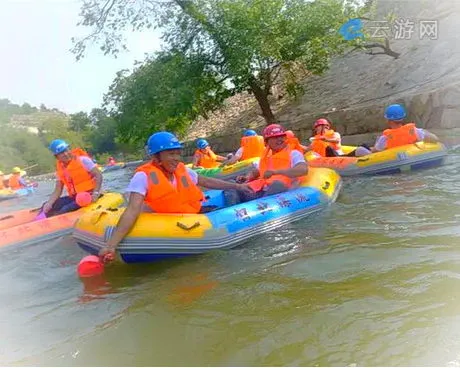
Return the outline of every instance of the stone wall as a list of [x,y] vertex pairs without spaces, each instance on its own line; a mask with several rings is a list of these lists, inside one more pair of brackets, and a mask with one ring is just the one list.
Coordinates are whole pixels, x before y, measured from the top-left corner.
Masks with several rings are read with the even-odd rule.
[[[353,107],[337,110],[321,115],[326,117],[332,121],[335,129],[342,134],[344,143],[349,144],[367,143],[372,144],[374,140],[386,127],[386,122],[383,116],[384,107],[390,103],[400,103],[405,105],[408,111],[408,120],[415,122],[419,127],[437,131],[460,128],[460,81],[447,86],[418,94],[406,95],[369,106]],[[307,142],[311,134],[311,123],[321,116],[317,114],[308,114],[304,113],[283,123],[285,127],[294,131],[302,142]],[[240,146],[241,130],[233,133],[207,138],[213,148],[217,152],[233,152]],[[185,155],[190,156],[195,149],[194,140],[186,143]]]

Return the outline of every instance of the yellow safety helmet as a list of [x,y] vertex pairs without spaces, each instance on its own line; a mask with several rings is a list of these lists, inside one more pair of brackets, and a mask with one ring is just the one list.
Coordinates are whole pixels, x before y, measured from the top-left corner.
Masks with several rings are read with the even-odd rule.
[[12,169],[12,173],[16,174],[20,174],[21,173],[21,169],[19,167],[15,167]]
[[4,175],[3,171],[0,170],[0,175]]

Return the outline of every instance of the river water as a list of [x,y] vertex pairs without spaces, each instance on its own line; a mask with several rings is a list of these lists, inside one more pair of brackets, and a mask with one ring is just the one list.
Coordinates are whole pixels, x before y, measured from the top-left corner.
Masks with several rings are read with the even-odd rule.
[[[0,365],[205,365],[341,365],[439,365],[459,366],[460,362],[460,152],[459,146],[451,148],[448,162],[445,166],[426,171],[390,176],[346,179],[338,202],[320,214],[269,233],[233,250],[148,265],[119,265],[108,268],[102,277],[81,281],[76,274],[76,265],[85,254],[68,238],[27,247],[3,249],[0,254]],[[40,204],[52,189],[52,183],[41,183],[37,194],[20,202],[16,200],[0,203],[1,213]],[[121,190],[129,180],[130,171],[122,170],[105,175],[106,187]]]

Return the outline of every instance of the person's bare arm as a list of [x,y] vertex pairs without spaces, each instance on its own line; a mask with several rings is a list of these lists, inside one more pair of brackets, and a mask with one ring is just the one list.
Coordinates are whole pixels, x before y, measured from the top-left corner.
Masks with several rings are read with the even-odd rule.
[[93,202],[97,200],[99,197],[100,192],[103,179],[102,173],[100,171],[97,167],[94,167],[90,172],[91,174],[94,178],[96,182],[95,188],[93,192]]
[[107,242],[107,247],[111,248],[115,248],[132,228],[140,214],[142,210],[144,200],[144,196],[138,193],[132,192],[130,195],[128,205],[126,209],[120,218],[115,231],[112,236]]
[[424,133],[425,134],[424,137],[423,141],[427,143],[436,143],[440,141],[438,137],[436,135],[425,130]]
[[193,158],[192,163],[192,167],[193,169],[200,168],[200,166],[198,166],[199,161],[199,157],[198,155],[194,155]]
[[57,179],[55,184],[55,188],[53,192],[50,196],[47,202],[44,204],[43,209],[44,213],[45,213],[49,212],[56,201],[62,194],[63,188],[63,183],[58,179]]
[[221,190],[230,189],[240,189],[241,185],[233,182],[229,182],[214,178],[207,177],[199,175],[198,176],[198,185],[209,189],[223,189]]

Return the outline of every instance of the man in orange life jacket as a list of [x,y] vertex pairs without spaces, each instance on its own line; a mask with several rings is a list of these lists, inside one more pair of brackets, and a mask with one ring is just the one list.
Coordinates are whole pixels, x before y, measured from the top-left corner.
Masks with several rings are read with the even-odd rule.
[[232,204],[243,202],[266,196],[277,194],[289,190],[297,181],[296,179],[308,174],[308,167],[302,153],[297,150],[292,150],[288,145],[284,128],[278,124],[271,124],[264,129],[263,136],[267,146],[256,169],[250,172],[245,176],[236,177],[237,182],[247,182],[253,193],[247,193],[226,191],[226,199],[227,203]]
[[219,166],[218,162],[222,162],[226,160],[226,157],[221,156],[214,153],[211,149],[208,142],[204,139],[198,139],[196,143],[197,149],[194,154],[192,164],[192,168],[214,168]]
[[439,142],[439,138],[433,134],[424,129],[416,128],[415,123],[410,123],[404,124],[404,120],[407,116],[405,108],[401,105],[397,104],[393,104],[388,106],[385,110],[384,116],[387,121],[389,128],[385,130],[381,136],[377,140],[374,146],[366,152],[357,153],[356,156],[363,156],[375,152],[379,152],[388,149],[423,141],[429,143],[434,143]]
[[[87,192],[91,193],[93,202],[99,198],[102,181],[102,175],[96,165],[83,150],[79,149],[69,150],[69,144],[59,138],[51,142],[49,148],[56,158],[56,174],[57,178],[55,188],[49,199],[43,206],[43,211],[48,217],[74,211],[80,208],[75,199],[77,194],[81,192]],[[68,196],[60,197],[65,186]]]
[[229,165],[236,163],[236,162],[241,160],[241,161],[262,156],[265,149],[265,145],[263,137],[258,135],[255,131],[251,129],[247,129],[244,133],[241,139],[241,145],[234,155],[222,164]]
[[198,186],[214,189],[232,189],[247,193],[252,192],[248,185],[222,181],[218,179],[201,176],[191,169],[186,167],[181,161],[181,151],[183,146],[173,134],[168,132],[157,132],[150,136],[148,143],[149,154],[152,158],[150,162],[138,168],[130,182],[126,191],[130,193],[128,205],[120,219],[116,229],[106,245],[99,254],[103,262],[109,261],[113,258],[116,247],[133,226],[143,209],[144,204],[152,211],[158,213],[201,213],[209,212],[201,207],[205,197]]

